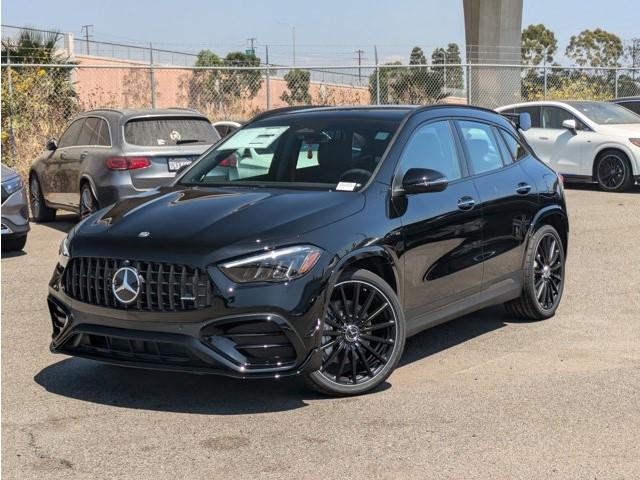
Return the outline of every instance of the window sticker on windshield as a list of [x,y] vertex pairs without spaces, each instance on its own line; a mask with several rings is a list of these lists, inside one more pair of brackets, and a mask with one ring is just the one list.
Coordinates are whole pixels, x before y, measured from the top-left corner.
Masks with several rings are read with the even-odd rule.
[[386,140],[388,138],[389,134],[389,132],[379,131],[381,132],[377,132],[375,136],[375,140],[382,141]]
[[242,148],[267,148],[285,132],[290,127],[286,126],[273,126],[275,127],[251,128],[241,130],[236,133],[220,147],[221,149],[228,150],[234,150]]
[[358,184],[354,182],[339,182],[337,186],[336,187],[336,191],[354,191]]

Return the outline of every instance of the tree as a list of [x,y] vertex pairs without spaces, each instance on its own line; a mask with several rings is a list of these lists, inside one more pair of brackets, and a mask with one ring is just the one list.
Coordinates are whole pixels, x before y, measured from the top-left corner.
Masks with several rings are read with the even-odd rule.
[[287,85],[288,91],[286,91],[281,95],[281,99],[289,105],[311,104],[311,97],[309,92],[310,82],[310,73],[308,70],[294,69],[284,75],[284,79]]
[[636,38],[633,38],[626,43],[625,50],[625,57],[628,61],[630,66],[634,68],[640,67],[640,37]]
[[557,51],[557,41],[554,32],[549,29],[543,24],[532,24],[522,31],[522,60],[524,64],[537,66],[541,63],[549,64],[553,63],[553,56]]
[[202,50],[198,54],[195,64],[196,67],[239,67],[230,69],[196,69],[189,81],[188,87],[190,104],[200,109],[206,110],[211,106],[218,110],[227,110],[241,101],[255,98],[262,84],[262,76],[259,69],[245,69],[241,67],[255,67],[260,65],[260,59],[254,55],[240,52],[230,52],[223,60],[216,54],[209,50]]
[[566,56],[574,60],[576,64],[581,66],[604,67],[615,67],[619,66],[619,61],[623,53],[623,45],[621,40],[617,35],[598,28],[594,30],[585,30],[576,36],[572,36],[565,52]]
[[[459,46],[455,43],[449,43],[446,48],[436,48],[432,53],[432,65],[442,65],[446,64],[450,65],[454,64],[461,65],[462,61]],[[462,66],[448,66],[437,69],[434,69],[434,72],[439,72],[442,76],[442,83],[447,89],[455,89],[462,90],[464,85],[463,76],[463,70]],[[446,75],[446,82],[444,81]]]

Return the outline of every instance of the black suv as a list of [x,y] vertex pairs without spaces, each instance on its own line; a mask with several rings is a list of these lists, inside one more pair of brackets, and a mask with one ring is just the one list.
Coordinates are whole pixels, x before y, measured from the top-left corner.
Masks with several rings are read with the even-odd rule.
[[[382,383],[397,365],[407,337],[431,326],[490,305],[503,303],[512,315],[535,320],[553,316],[562,296],[568,227],[563,190],[557,174],[536,159],[512,121],[485,109],[453,106],[286,109],[263,114],[208,151],[169,185],[101,210],[77,225],[63,242],[59,261],[51,280],[48,301],[53,323],[51,351],[125,365],[172,370],[215,373],[244,378],[305,375],[316,388],[333,396],[364,393]],[[227,161],[250,147],[256,154],[250,165]],[[520,115],[523,128],[528,116]]]

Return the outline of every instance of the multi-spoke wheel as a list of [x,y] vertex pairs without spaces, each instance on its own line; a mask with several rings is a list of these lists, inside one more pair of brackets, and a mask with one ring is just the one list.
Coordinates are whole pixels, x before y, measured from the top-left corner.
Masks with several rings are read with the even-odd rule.
[[524,281],[522,295],[518,298],[505,304],[508,312],[526,319],[537,320],[545,319],[554,315],[561,299],[564,285],[565,256],[562,241],[557,231],[550,225],[545,225],[536,231],[531,239],[525,255]]
[[80,215],[81,219],[85,218],[95,212],[99,209],[98,202],[93,193],[89,184],[88,183],[84,183],[81,188],[80,197]]
[[598,157],[595,170],[596,181],[603,190],[610,191],[624,191],[631,187],[633,183],[633,176],[628,159],[624,153],[616,150],[606,150]]
[[33,173],[30,178],[29,189],[29,194],[31,210],[33,218],[36,222],[47,222],[55,220],[56,210],[48,207],[45,202],[40,185],[35,173]]
[[397,364],[404,348],[405,332],[404,317],[395,293],[386,282],[379,277],[366,270],[346,271],[333,288],[325,315],[323,335],[321,340],[322,366],[320,370],[312,373],[309,377],[313,385],[322,392],[334,395],[351,395],[363,393],[376,387],[388,377]]

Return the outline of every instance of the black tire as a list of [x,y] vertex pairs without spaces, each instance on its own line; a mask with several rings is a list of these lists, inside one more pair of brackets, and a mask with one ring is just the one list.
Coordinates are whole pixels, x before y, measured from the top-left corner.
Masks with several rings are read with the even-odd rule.
[[621,151],[613,149],[608,149],[600,153],[597,158],[595,163],[594,172],[595,179],[602,190],[612,192],[620,192],[628,190],[633,186],[634,182],[633,174],[630,162],[626,154]]
[[88,182],[82,184],[80,191],[80,218],[83,219],[99,210],[99,205],[98,201],[95,197],[91,188]]
[[320,370],[308,374],[307,378],[312,387],[323,394],[334,396],[349,396],[362,394],[371,391],[387,379],[397,365],[404,349],[406,333],[404,314],[399,301],[393,289],[381,278],[366,270],[348,270],[343,272],[333,289],[324,320],[324,335],[321,342],[323,353],[322,366]]
[[509,314],[528,320],[542,320],[552,317],[555,313],[562,297],[564,285],[565,267],[565,257],[564,248],[560,236],[552,225],[544,225],[535,232],[530,240],[525,255],[523,276],[524,274],[523,290],[520,297],[504,304]]
[[30,206],[31,208],[32,216],[35,222],[40,223],[54,221],[56,216],[56,210],[47,206],[37,177],[34,173],[30,176],[29,192]]
[[21,236],[17,236],[10,238],[2,239],[2,246],[1,251],[16,251],[23,250],[27,239],[27,235],[23,235]]

